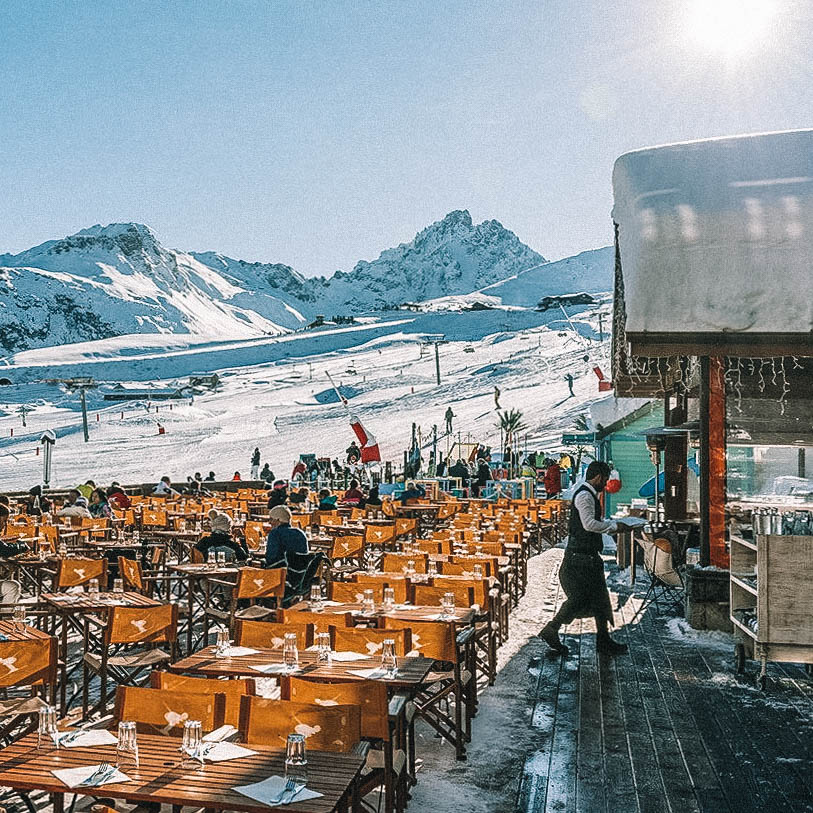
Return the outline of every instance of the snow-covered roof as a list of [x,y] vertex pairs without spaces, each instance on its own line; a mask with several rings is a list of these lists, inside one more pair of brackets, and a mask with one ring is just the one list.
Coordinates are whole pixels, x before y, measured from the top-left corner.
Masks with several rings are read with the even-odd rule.
[[[590,404],[589,413],[591,423],[595,430],[605,433],[616,424],[633,415],[644,408],[651,406],[653,402],[649,399],[643,398],[620,398],[613,395]],[[601,430],[597,429],[600,425]]]
[[645,149],[622,155],[615,163],[613,175],[614,201],[613,218],[620,228],[618,236],[623,274],[627,334],[656,333],[810,334],[813,329],[813,192],[813,129],[687,142]]

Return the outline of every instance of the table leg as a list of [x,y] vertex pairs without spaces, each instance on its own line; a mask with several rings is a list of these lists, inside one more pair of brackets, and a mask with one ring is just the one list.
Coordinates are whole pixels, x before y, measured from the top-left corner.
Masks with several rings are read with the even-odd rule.
[[53,809],[53,813],[64,813],[64,793],[53,793],[52,796]]

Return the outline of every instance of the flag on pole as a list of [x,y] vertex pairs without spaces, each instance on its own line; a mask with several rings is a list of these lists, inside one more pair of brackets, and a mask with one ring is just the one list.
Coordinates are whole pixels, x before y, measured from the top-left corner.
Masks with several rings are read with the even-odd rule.
[[381,461],[379,446],[374,436],[366,430],[359,419],[355,415],[350,417],[351,426],[358,439],[361,449],[361,462],[364,463]]

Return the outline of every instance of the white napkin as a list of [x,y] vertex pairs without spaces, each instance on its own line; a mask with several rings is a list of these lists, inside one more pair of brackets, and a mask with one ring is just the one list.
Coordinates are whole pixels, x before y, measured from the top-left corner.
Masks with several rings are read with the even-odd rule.
[[[93,775],[99,767],[100,763],[92,765],[66,769],[54,770],[52,772],[58,779],[71,788],[75,788],[79,786]],[[116,768],[108,776],[99,786],[112,783],[126,782],[131,781],[129,777]],[[93,787],[98,786],[94,784]]]
[[231,760],[253,755],[257,752],[231,742],[219,742],[210,747],[209,745],[205,746],[204,759],[213,762],[218,762]]
[[[232,788],[237,792],[263,804],[271,806],[277,806],[281,803],[275,801],[280,795],[285,787],[286,781],[284,777],[274,775],[260,782]],[[294,797],[293,802],[305,801],[323,796],[323,794],[304,788]]]
[[355,652],[347,651],[334,652],[331,655],[332,660],[338,662],[351,662],[366,659],[371,656]]
[[272,663],[252,667],[253,670],[262,672],[266,674],[285,674],[294,673],[300,671],[300,667],[298,667],[294,670],[291,673],[286,665],[279,663]]
[[379,666],[375,668],[356,670],[347,670],[348,673],[364,678],[373,679],[383,678],[386,674],[385,670]]
[[242,646],[231,646],[226,650],[225,657],[238,657],[259,654],[259,650],[254,649]]
[[331,600],[322,600],[322,605],[327,607],[332,606],[341,606],[342,602],[335,601]]
[[60,746],[70,748],[77,747],[100,746],[118,743],[116,738],[109,730],[100,730],[92,729],[81,732],[74,738],[76,731],[72,731],[60,732]]
[[205,735],[202,738],[204,742],[218,742],[226,740],[229,737],[237,732],[237,730],[233,725],[226,724]]

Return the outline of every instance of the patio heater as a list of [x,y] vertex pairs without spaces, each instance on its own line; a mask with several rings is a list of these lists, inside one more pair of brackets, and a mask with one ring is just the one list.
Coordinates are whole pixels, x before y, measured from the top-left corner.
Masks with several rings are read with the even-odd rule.
[[660,523],[660,459],[661,453],[666,449],[666,435],[661,431],[648,432],[646,435],[646,444],[650,454],[650,458],[655,468],[655,477],[654,500],[656,523]]

